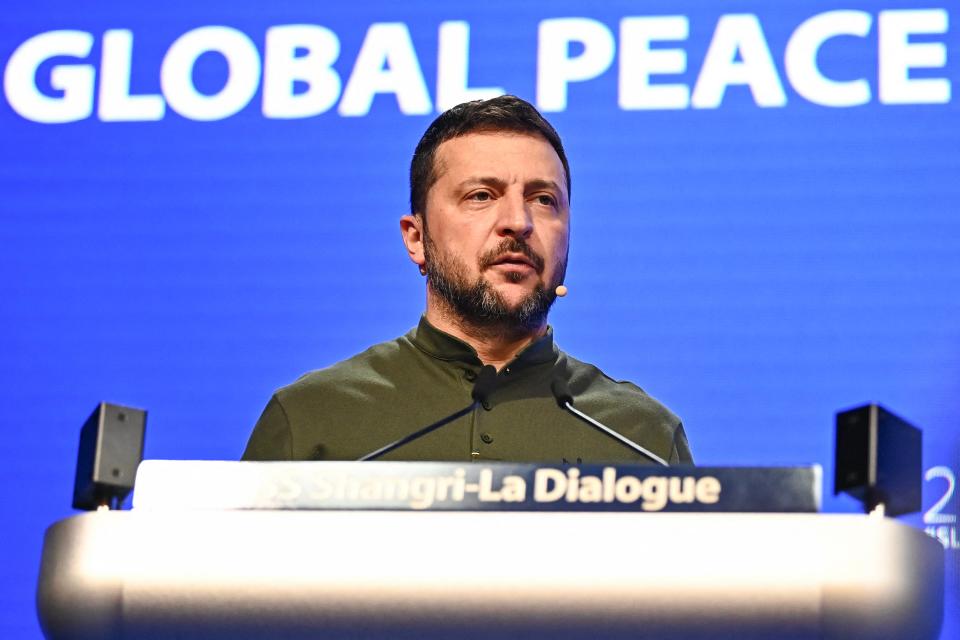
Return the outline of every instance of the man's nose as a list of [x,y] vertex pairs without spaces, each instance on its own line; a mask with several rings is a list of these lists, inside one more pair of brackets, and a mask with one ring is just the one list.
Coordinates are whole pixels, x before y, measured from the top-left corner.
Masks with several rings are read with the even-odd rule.
[[525,198],[521,196],[515,197],[505,197],[501,199],[501,206],[498,213],[497,228],[497,233],[502,236],[511,236],[524,238],[529,237],[533,230],[533,219]]

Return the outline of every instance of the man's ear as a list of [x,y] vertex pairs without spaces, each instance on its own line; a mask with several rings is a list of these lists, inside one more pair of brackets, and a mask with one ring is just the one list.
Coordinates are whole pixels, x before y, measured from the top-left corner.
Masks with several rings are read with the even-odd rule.
[[401,235],[411,261],[421,267],[425,265],[424,241],[423,226],[423,218],[421,214],[408,214],[401,217],[400,222]]

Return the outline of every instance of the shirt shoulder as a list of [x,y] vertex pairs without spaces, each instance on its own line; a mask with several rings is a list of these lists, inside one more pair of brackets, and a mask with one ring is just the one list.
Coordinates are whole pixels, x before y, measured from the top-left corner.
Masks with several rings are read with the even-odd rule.
[[305,373],[292,383],[281,388],[275,394],[280,403],[286,407],[322,397],[329,403],[330,395],[365,395],[389,390],[395,383],[395,374],[410,367],[411,361],[417,357],[416,349],[404,335],[399,338],[374,345],[356,355],[324,368]]
[[[320,459],[331,454],[327,450],[340,451],[352,440],[362,443],[374,433],[377,426],[383,423],[388,413],[402,413],[410,402],[402,387],[418,377],[415,370],[422,369],[423,354],[410,342],[407,335],[397,339],[377,344],[354,356],[325,368],[309,372],[275,392],[254,429],[244,459]],[[393,407],[396,411],[386,411],[384,407]],[[324,447],[324,451],[318,450],[318,443]]]
[[[668,462],[693,462],[681,419],[661,402],[633,382],[611,378],[595,365],[581,361],[561,351],[559,364],[566,368],[571,393],[574,398],[576,407],[603,423],[638,441],[663,443],[656,449],[671,451]],[[642,434],[638,429],[637,425],[642,425]]]

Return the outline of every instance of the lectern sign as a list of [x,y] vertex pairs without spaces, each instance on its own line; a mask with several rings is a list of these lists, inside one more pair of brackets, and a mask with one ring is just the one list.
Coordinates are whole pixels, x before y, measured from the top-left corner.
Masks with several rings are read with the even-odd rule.
[[558,465],[503,463],[389,462],[239,462],[145,461],[138,471],[134,500],[135,509],[306,509],[453,510],[715,512],[818,512],[821,496],[821,467],[658,467],[638,465]]

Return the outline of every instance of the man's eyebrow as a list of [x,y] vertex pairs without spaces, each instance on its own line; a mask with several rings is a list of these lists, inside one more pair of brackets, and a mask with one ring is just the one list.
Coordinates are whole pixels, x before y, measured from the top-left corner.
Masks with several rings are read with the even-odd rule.
[[526,183],[525,187],[526,191],[547,190],[555,194],[557,200],[560,205],[565,207],[569,207],[569,198],[566,189],[553,180],[541,179],[536,179]]
[[525,185],[527,189],[551,189],[563,193],[564,189],[559,184],[552,180],[538,179],[528,181]]
[[495,188],[499,190],[505,190],[508,186],[507,182],[499,178],[488,176],[472,176],[462,181],[459,186],[463,188],[478,184]]
[[[506,189],[508,185],[507,181],[496,177],[488,176],[472,176],[461,181],[459,186],[462,188],[478,184],[497,188],[501,190]],[[535,179],[524,183],[525,190],[549,189],[559,192],[563,192],[563,188],[555,181],[546,179]]]

